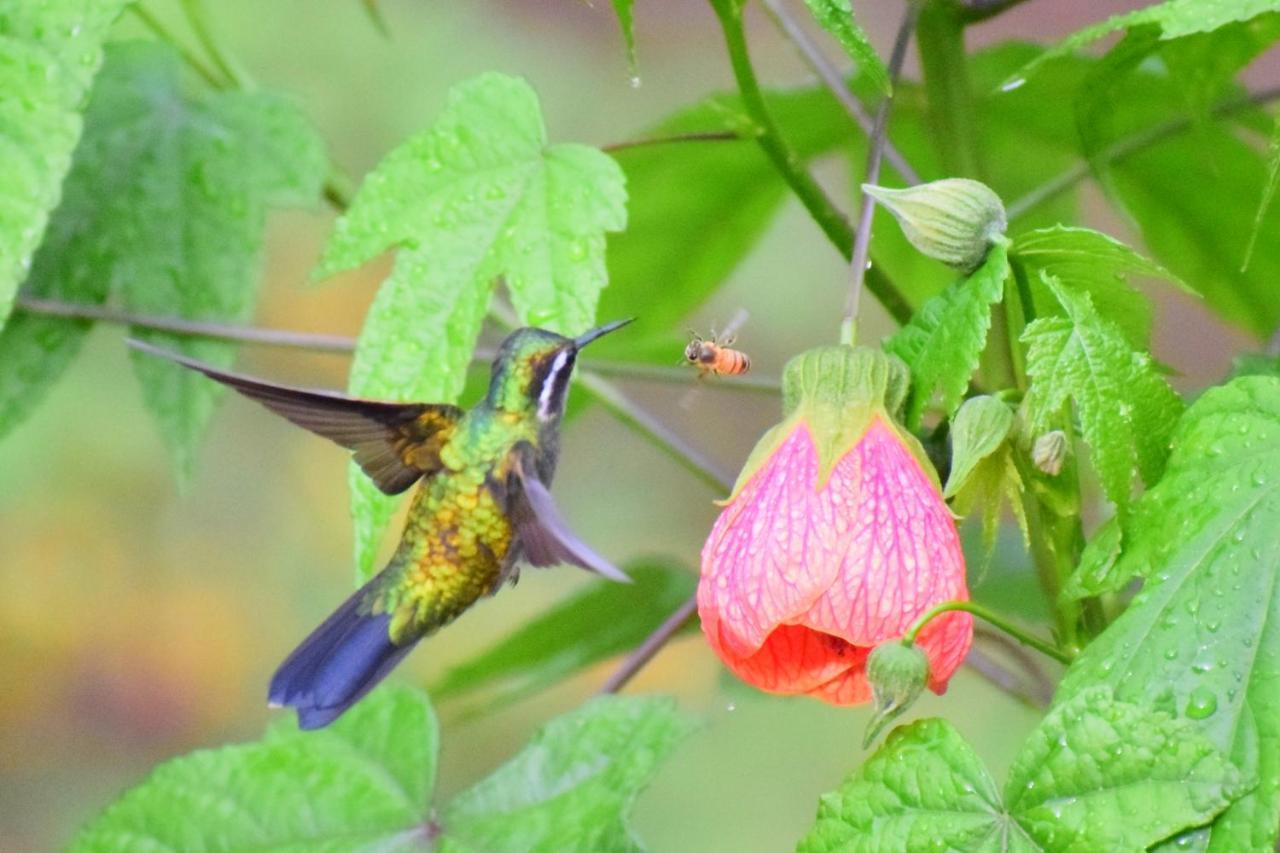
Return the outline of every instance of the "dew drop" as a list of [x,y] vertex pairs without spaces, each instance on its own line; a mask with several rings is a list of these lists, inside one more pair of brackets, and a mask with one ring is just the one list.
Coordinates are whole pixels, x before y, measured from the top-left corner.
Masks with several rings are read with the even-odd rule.
[[1004,83],[1001,87],[1001,92],[1011,92],[1026,84],[1026,78],[1015,78]]
[[1196,687],[1189,696],[1184,714],[1189,718],[1199,720],[1204,719],[1214,714],[1217,709],[1217,697],[1213,691],[1205,687]]

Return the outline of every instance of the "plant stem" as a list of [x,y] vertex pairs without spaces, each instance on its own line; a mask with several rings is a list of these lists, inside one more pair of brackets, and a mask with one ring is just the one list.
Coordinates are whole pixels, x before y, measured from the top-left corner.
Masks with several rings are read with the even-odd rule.
[[[15,301],[15,312],[103,322],[119,325],[134,326],[181,335],[326,353],[348,354],[355,351],[356,338],[346,336],[183,319],[174,317],[135,313],[105,306],[70,302],[19,295]],[[690,370],[680,367],[611,360],[594,360],[587,358],[582,360],[582,365],[598,375],[687,386],[692,382]],[[749,375],[715,383],[710,388],[775,395],[781,392],[781,383],[777,378]],[[475,350],[475,361],[490,362],[496,354],[495,349],[480,347]]]
[[1047,642],[1028,633],[998,614],[981,605],[971,601],[949,601],[938,605],[921,615],[911,626],[902,639],[903,644],[908,645],[914,644],[921,629],[933,619],[943,613],[959,611],[971,613],[1021,643],[1065,665],[1070,664],[1073,656]]
[[939,146],[944,170],[949,177],[967,177],[981,180],[983,176],[978,149],[978,135],[974,119],[964,42],[964,24],[956,8],[944,0],[932,0],[924,6],[919,17],[917,36],[928,107],[928,118],[936,139],[943,143]]
[[244,90],[251,90],[256,87],[252,80],[238,65],[213,35],[202,0],[182,0],[182,6],[195,36],[224,78],[236,88]]
[[[1096,155],[1095,162],[1101,165],[1111,165],[1122,161],[1173,136],[1183,133],[1193,127],[1194,119],[1184,117],[1170,120],[1114,142]],[[1068,190],[1087,178],[1094,172],[1089,162],[1081,162],[1035,188],[1007,205],[1006,212],[1011,221]],[[1210,112],[1215,117],[1224,117],[1248,108],[1280,99],[1280,87],[1272,87],[1218,104]]]
[[696,615],[697,604],[696,595],[691,597],[682,604],[637,647],[624,660],[599,689],[600,694],[616,693],[632,679],[661,649],[672,638]]
[[161,40],[175,49],[186,64],[213,88],[222,88],[226,83],[215,71],[198,57],[166,26],[138,1],[127,6],[137,19]]
[[[874,120],[865,107],[851,89],[848,81],[835,67],[789,11],[785,0],[763,0],[764,7],[777,28],[795,45],[801,57],[869,139],[874,136]],[[884,146],[884,156],[907,184],[912,185],[922,182],[919,174],[886,135]]]
[[643,138],[618,142],[602,145],[601,150],[608,152],[614,152],[633,148],[678,143],[730,141],[747,141],[749,138],[731,131],[707,131],[705,132],[693,132],[667,136]]
[[[834,206],[821,187],[803,167],[798,156],[789,148],[768,111],[749,57],[742,20],[742,8],[739,0],[710,0],[722,28],[732,68],[746,111],[760,131],[756,142],[832,243],[847,260],[851,258],[853,243],[853,231],[844,215]],[[897,322],[906,323],[912,312],[910,304],[882,271],[873,267],[868,276],[867,287]]]
[[[853,345],[861,294],[866,276],[870,248],[871,230],[875,209],[875,200],[867,192],[861,191],[861,206],[852,253],[850,269],[850,287],[841,329],[841,342]],[[893,101],[892,91],[883,97],[877,111],[871,135],[864,181],[868,184],[878,183],[887,136],[888,117]],[[909,2],[897,32],[888,68],[891,85],[896,87],[917,15],[917,7],[914,2]]]

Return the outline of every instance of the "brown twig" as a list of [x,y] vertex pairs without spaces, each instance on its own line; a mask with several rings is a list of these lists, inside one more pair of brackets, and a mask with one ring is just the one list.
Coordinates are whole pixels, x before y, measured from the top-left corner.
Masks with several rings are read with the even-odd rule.
[[[850,267],[850,287],[842,330],[842,338],[852,344],[861,294],[864,287],[870,249],[871,229],[876,201],[867,193],[862,192],[861,207],[856,228]],[[887,123],[893,97],[892,92],[883,98],[878,108],[871,137],[864,183],[875,184],[879,179],[881,164],[887,142]],[[900,74],[911,35],[914,29],[918,8],[915,3],[908,3],[896,36],[888,68],[891,82],[895,84]]]
[[616,693],[630,681],[661,649],[664,645],[692,619],[696,612],[696,595],[691,597],[678,608],[635,649],[625,659],[603,684],[599,692],[603,694]]
[[[869,139],[874,137],[874,120],[860,100],[851,90],[848,82],[789,11],[784,0],[762,0],[766,10],[777,27],[794,45],[803,59]],[[922,182],[919,174],[886,136],[884,147],[884,156],[908,185]]]

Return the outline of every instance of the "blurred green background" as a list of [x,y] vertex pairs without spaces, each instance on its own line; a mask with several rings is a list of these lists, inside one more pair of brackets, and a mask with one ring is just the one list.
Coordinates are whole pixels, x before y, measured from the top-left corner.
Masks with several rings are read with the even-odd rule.
[[[0,842],[5,852],[57,848],[84,820],[164,759],[199,748],[257,736],[268,716],[264,686],[278,662],[352,587],[344,453],[235,398],[221,407],[190,489],[178,494],[160,440],[144,410],[121,343],[123,330],[103,327],[36,414],[0,445]],[[632,86],[611,5],[570,0],[442,2],[382,0],[391,40],[379,36],[357,2],[224,0],[212,5],[216,27],[262,85],[293,93],[322,130],[334,159],[358,177],[403,138],[432,121],[450,85],[490,68],[527,77],[540,94],[553,140],[601,144],[625,140],[681,105],[731,83],[713,15],[701,0],[636,3],[641,86]],[[863,759],[859,745],[867,711],[764,696],[732,683],[696,634],[671,645],[629,688],[673,693],[706,724],[672,759],[637,806],[637,832],[656,850],[789,850],[810,824],[820,795]],[[618,561],[645,554],[673,555],[693,567],[719,497],[596,410],[586,412],[567,429],[556,491],[575,527]],[[841,261],[796,205],[790,203],[766,238],[689,326],[704,331],[745,306],[752,318],[739,337],[761,375],[776,375],[788,354],[833,337],[847,279]],[[261,325],[355,335],[385,262],[316,286],[306,280],[334,217],[331,212],[276,215],[268,231]],[[604,665],[534,699],[486,715],[463,718],[461,705],[443,704],[442,795],[462,789],[511,756],[541,722],[589,697],[609,672]],[[685,389],[634,384],[627,388],[732,473],[778,410],[774,399],[707,386],[690,399]],[[572,570],[526,573],[519,586],[478,607],[409,658],[396,677],[426,684],[586,581]],[[926,696],[912,713],[950,717],[999,775],[1036,716],[965,669],[944,698]],[[1221,376],[1246,337],[1223,327],[1189,299],[1165,291],[1158,309],[1156,355],[1180,371],[1179,387],[1196,388]],[[1043,0],[971,32],[974,45],[1011,37],[1045,41],[1136,2],[1065,4]],[[345,358],[245,347],[241,369],[280,380],[339,387],[345,383]],[[807,82],[807,73],[766,21],[752,15],[753,46],[763,79],[778,84]],[[900,3],[855,3],[877,46],[888,47]],[[876,341],[889,329],[879,308],[868,307],[863,339]],[[994,571],[985,581],[1016,607],[1019,592]],[[1278,78],[1266,59],[1250,72],[1254,82]],[[1095,224],[1130,240],[1122,222],[1104,219]],[[152,2],[151,9],[172,20],[172,3]]]

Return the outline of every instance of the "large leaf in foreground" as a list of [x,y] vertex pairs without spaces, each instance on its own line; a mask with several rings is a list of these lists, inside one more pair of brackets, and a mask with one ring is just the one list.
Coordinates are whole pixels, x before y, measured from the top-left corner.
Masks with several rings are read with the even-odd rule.
[[1083,437],[1092,450],[1092,460],[1108,498],[1123,511],[1128,506],[1135,477],[1139,472],[1146,483],[1155,483],[1163,469],[1170,435],[1183,404],[1155,369],[1148,354],[1134,350],[1119,326],[1099,316],[1087,292],[1072,290],[1042,273],[1042,280],[1065,311],[1066,316],[1041,318],[1028,325],[1021,339],[1028,345],[1027,370],[1032,382],[1025,402],[1034,433],[1045,429],[1069,401],[1074,401]]
[[262,741],[196,752],[160,765],[144,783],[126,793],[81,831],[71,849],[95,852],[106,849],[239,850],[420,850],[427,834],[438,744],[437,722],[424,694],[404,688],[382,687],[325,730],[303,733],[289,722],[273,728]]
[[492,709],[547,687],[592,664],[635,647],[695,592],[696,575],[687,568],[670,561],[644,560],[629,564],[624,568],[634,583],[625,585],[597,579],[566,600],[550,608],[474,658],[448,671],[431,691],[437,700],[497,684],[505,685],[498,697],[485,699],[484,709]]
[[626,822],[631,806],[656,773],[658,765],[691,730],[691,723],[678,713],[671,699],[603,696],[548,723],[521,753],[480,783],[460,794],[443,811],[443,850],[497,853],[524,851],[600,850],[619,851],[644,849]]
[[902,358],[911,370],[912,384],[906,419],[908,426],[913,428],[919,424],[925,408],[937,394],[943,414],[949,416],[959,405],[984,348],[991,321],[991,306],[1000,301],[1008,268],[1005,246],[992,245],[982,265],[966,278],[960,280],[925,304],[899,332],[885,344],[885,350]]
[[816,824],[797,848],[804,853],[939,849],[977,851],[1142,850],[1187,827],[1195,827],[1213,818],[1244,790],[1241,774],[1193,727],[1166,714],[1113,700],[1108,687],[1089,689],[1052,711],[1030,735],[1014,762],[1003,796],[976,754],[950,724],[940,719],[925,719],[894,731],[883,746],[837,790],[821,797]]
[[60,199],[61,186],[82,128],[80,109],[102,59],[102,43],[126,0],[46,0],[40,3],[12,0],[0,13],[0,163],[4,164],[0,172],[0,329],[10,314],[16,289],[27,274],[33,253],[41,241],[49,215]]
[[691,727],[669,699],[604,696],[550,722],[519,755],[441,809],[432,807],[440,735],[433,710],[421,690],[383,685],[326,729],[301,733],[290,718],[274,723],[260,741],[196,752],[163,764],[86,826],[71,846],[73,850],[142,849],[229,851],[406,851],[430,848],[459,851],[630,850],[640,848],[627,823],[630,808],[659,765]]
[[1249,375],[1207,392],[1183,415],[1164,479],[1138,502],[1125,528],[1125,544],[1108,587],[1135,575],[1146,577],[1145,585],[1126,611],[1086,649],[1068,672],[1059,693],[1067,698],[1096,684],[1110,684],[1120,699],[1157,704],[1186,717],[1259,785],[1200,835],[1217,849],[1259,849],[1273,844],[1280,811],[1280,593],[1275,555],[1280,552],[1280,378]]
[[1088,688],[1050,712],[1025,743],[1012,766],[1006,788],[1006,802],[1025,831],[1049,850],[1141,850],[1189,826],[1196,826],[1214,817],[1246,789],[1239,772],[1210,741],[1185,721],[1114,700],[1108,687]]
[[[323,147],[307,121],[293,105],[266,93],[223,92],[199,99],[186,95],[180,78],[180,60],[174,49],[149,41],[112,46],[95,98],[106,103],[76,172],[97,198],[68,250],[85,252],[85,257],[63,257],[65,264],[94,264],[96,274],[121,289],[128,308],[143,313],[222,322],[243,320],[252,313],[267,206],[317,203],[325,166]],[[176,461],[180,481],[190,472],[194,452],[221,389],[196,373],[150,355],[135,353],[132,360],[147,402]],[[135,328],[135,336],[222,367],[230,363],[235,350],[227,343]]]
[[[620,230],[626,222],[624,180],[618,164],[598,150],[579,145],[548,145],[537,95],[520,79],[489,72],[455,87],[435,123],[394,150],[366,178],[347,213],[337,223],[318,270],[319,276],[354,267],[389,249],[397,249],[393,272],[380,288],[363,326],[348,384],[353,395],[452,403],[463,388],[465,373],[495,283],[502,277],[523,322],[577,335],[594,323],[600,290],[605,286],[605,232]],[[396,502],[378,491],[353,464],[351,471],[357,578],[363,580],[372,572],[377,543]]]
[[936,845],[942,849],[974,851],[1029,851],[1038,849],[1005,811],[998,787],[977,755],[950,723],[931,717],[894,730],[881,748],[837,790],[821,796],[816,823],[798,846],[799,853],[845,853],[923,849]]

